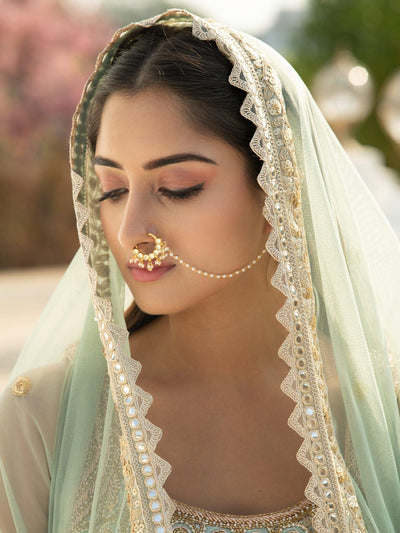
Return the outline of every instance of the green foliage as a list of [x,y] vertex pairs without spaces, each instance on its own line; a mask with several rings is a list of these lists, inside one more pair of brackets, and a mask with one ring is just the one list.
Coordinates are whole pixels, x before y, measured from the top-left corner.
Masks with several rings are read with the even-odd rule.
[[[181,9],[192,11],[191,7],[186,5],[184,0],[177,2],[175,6],[172,6],[171,3],[164,0],[138,0],[134,2],[130,0],[102,0],[101,7],[102,12],[107,14],[112,21],[119,27],[126,25],[134,21],[138,21],[147,19],[162,13],[174,7]],[[202,10],[198,8],[195,13],[202,17]]]
[[[400,2],[396,0],[311,0],[309,12],[304,24],[300,30],[293,38],[293,48],[292,63],[307,84],[311,83],[314,76],[321,66],[332,59],[335,52],[340,49],[347,49],[362,63],[369,69],[375,84],[377,98],[384,82],[400,67]],[[385,153],[388,164],[400,171],[400,157],[381,128],[374,111],[366,121],[358,126],[355,134],[361,143],[376,146]]]
[[121,0],[103,0],[101,7],[102,11],[108,15],[113,21],[117,27],[121,27],[135,21],[145,20],[146,19],[161,13],[170,8],[170,6],[163,0],[150,0],[135,2],[128,2]]

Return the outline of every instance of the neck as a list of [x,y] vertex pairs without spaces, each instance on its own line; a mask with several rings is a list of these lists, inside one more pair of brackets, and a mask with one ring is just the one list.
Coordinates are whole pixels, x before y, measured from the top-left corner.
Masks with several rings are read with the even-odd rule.
[[171,315],[165,316],[159,319],[157,339],[162,341],[158,343],[157,353],[161,355],[157,363],[161,365],[157,372],[166,379],[191,379],[212,381],[227,378],[236,381],[268,373],[271,377],[271,367],[281,370],[282,363],[276,354],[287,333],[274,316],[284,302],[284,298],[280,292],[266,283],[264,271],[262,289],[260,291],[260,279],[252,275],[237,280],[230,290],[223,291],[190,309]]

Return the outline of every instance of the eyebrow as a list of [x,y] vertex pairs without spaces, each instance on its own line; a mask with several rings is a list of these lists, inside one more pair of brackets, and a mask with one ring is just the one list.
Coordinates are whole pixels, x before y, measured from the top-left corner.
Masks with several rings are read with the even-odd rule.
[[93,165],[97,165],[106,166],[123,170],[123,166],[118,163],[110,159],[100,156],[95,156],[92,161]]
[[[182,154],[176,154],[162,158],[150,161],[144,164],[142,168],[146,170],[151,170],[165,166],[179,163],[189,161],[198,161],[210,164],[218,165],[215,161],[200,155],[189,153],[184,153]],[[117,162],[107,158],[100,156],[95,156],[93,159],[93,165],[99,165],[106,166],[123,170],[122,165]]]

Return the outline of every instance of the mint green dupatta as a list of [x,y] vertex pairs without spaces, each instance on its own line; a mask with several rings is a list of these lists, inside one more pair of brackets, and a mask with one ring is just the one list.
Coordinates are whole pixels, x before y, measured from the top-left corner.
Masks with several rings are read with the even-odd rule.
[[[304,440],[296,456],[311,476],[304,495],[317,505],[313,525],[318,533],[395,533],[400,526],[400,422],[397,402],[400,348],[399,310],[400,292],[400,252],[398,243],[390,227],[317,108],[304,84],[283,58],[264,43],[212,21],[204,20],[182,10],[170,10],[165,14],[121,29],[98,59],[95,72],[88,81],[74,119],[71,146],[71,158],[74,199],[81,249],[80,266],[86,265],[91,304],[86,293],[78,294],[82,331],[67,333],[72,307],[64,306],[63,343],[75,338],[76,350],[60,403],[50,494],[48,532],[139,532],[170,533],[174,504],[163,487],[171,466],[155,453],[162,432],[145,417],[153,398],[136,384],[141,365],[130,356],[124,317],[125,287],[102,231],[96,199],[100,193],[86,136],[85,118],[97,88],[119,49],[124,46],[145,27],[158,23],[192,27],[196,38],[216,41],[219,50],[233,62],[229,82],[247,92],[240,112],[257,127],[250,146],[264,163],[257,181],[265,193],[264,215],[272,227],[267,248],[279,264],[271,282],[287,299],[276,318],[286,327],[288,335],[279,352],[289,368],[281,389],[293,400],[293,410],[288,423]],[[33,360],[31,355],[22,359],[19,369],[25,371]],[[67,293],[74,280],[67,275],[62,283]]]

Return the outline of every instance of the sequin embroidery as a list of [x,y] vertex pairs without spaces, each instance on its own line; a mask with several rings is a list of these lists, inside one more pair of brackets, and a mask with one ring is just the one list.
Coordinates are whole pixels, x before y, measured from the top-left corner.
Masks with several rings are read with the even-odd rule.
[[248,515],[242,515],[224,514],[206,510],[191,506],[181,502],[174,500],[176,508],[172,518],[172,523],[173,533],[257,533],[305,533],[314,533],[315,531],[312,526],[312,519],[315,509],[315,504],[307,500],[305,500],[296,505],[281,511],[274,512],[266,514]]

